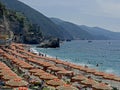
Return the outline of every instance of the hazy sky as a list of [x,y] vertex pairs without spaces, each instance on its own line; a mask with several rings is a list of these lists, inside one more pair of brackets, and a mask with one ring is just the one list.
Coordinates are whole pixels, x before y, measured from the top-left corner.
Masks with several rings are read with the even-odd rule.
[[48,17],[54,17],[59,18],[63,20],[69,21],[75,23],[79,25],[84,25],[93,26],[91,27],[97,26],[114,31],[116,31],[120,32],[120,0],[18,0],[27,4],[35,9],[39,11],[43,14]]

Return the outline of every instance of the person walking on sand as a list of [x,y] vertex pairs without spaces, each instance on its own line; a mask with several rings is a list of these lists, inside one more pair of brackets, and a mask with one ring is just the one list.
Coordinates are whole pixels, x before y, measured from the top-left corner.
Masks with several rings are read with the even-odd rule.
[[56,59],[57,61],[57,57],[56,55]]

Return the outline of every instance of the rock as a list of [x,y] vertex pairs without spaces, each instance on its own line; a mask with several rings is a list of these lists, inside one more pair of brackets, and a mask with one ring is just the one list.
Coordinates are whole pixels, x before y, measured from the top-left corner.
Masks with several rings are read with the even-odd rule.
[[46,40],[43,42],[38,46],[36,47],[43,48],[56,48],[60,47],[60,42],[58,38],[53,38],[49,40]]

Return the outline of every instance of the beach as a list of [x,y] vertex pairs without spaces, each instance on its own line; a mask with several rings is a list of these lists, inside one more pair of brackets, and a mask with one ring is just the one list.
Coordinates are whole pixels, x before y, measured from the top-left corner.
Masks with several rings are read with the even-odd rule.
[[[72,90],[79,90],[77,89],[84,90],[84,89],[91,90],[112,90],[112,88],[116,88],[119,90],[120,88],[120,77],[112,73],[110,74],[96,70],[96,69],[85,66],[78,65],[71,62],[67,62],[59,59],[60,58],[53,58],[44,56],[40,54],[41,55],[34,54],[36,53],[32,53],[27,49],[31,49],[26,45],[14,43],[8,48],[2,48],[1,51],[1,55],[0,53],[2,60],[1,58],[1,63],[4,63],[19,76],[29,84],[24,86],[30,89],[32,84],[32,88],[35,85],[30,83],[31,80],[35,82],[33,83],[37,83],[36,82],[41,84],[42,83],[43,87],[51,88],[54,90],[61,90],[56,88],[59,86],[66,88],[70,87],[73,88],[74,86],[74,89],[69,89]],[[52,81],[52,80],[56,83],[51,83]],[[41,86],[37,88],[41,88],[42,86]],[[25,78],[28,77],[30,78]],[[4,82],[6,82],[5,80]],[[44,82],[44,86],[43,84]]]
[[[118,40],[94,40],[90,43],[89,44],[87,40],[74,40],[70,42],[64,42],[62,43],[60,48],[40,48],[32,47],[39,52],[41,52],[48,55],[49,56],[56,58],[56,57],[62,60],[74,63],[78,65],[86,66],[84,65],[86,65],[90,67],[90,68],[94,68],[101,71],[108,73],[113,73],[119,76],[120,76],[119,66],[120,58],[119,60],[120,56],[119,57],[120,53],[120,41]],[[108,43],[111,42],[110,44]]]

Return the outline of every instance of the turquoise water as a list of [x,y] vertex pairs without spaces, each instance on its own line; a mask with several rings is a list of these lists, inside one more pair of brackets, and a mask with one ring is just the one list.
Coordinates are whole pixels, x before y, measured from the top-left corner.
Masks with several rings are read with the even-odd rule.
[[[53,57],[56,57],[63,60],[68,61],[81,65],[87,65],[92,68],[96,68],[96,69],[110,73],[114,73],[120,76],[120,69],[119,71],[120,65],[120,41],[115,40],[113,41],[107,41],[109,40],[105,41],[103,40],[95,41],[95,40],[90,43],[86,40],[86,41],[79,40],[75,40],[75,41],[68,42],[64,42],[62,43],[60,48],[53,49],[47,48],[48,49],[36,48],[35,47],[33,48],[40,52],[41,52]],[[98,67],[96,66],[98,63]]]

